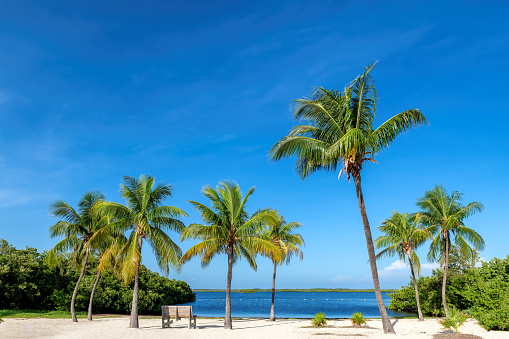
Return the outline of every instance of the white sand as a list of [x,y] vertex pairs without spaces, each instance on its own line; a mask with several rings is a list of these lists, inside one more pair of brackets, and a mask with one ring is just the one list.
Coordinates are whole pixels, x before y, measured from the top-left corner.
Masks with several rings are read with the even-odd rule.
[[[4,318],[4,322],[0,324],[0,338],[4,339],[17,338],[113,338],[147,338],[151,339],[164,338],[195,338],[199,339],[222,338],[268,338],[272,339],[287,338],[315,338],[348,337],[361,336],[369,338],[430,338],[437,333],[445,333],[437,319],[426,319],[423,323],[413,319],[392,319],[397,336],[383,335],[381,320],[368,320],[368,328],[351,328],[350,320],[328,320],[328,327],[320,328],[312,328],[310,320],[282,319],[271,322],[265,319],[245,319],[233,320],[233,330],[224,330],[223,325],[223,319],[197,319],[197,329],[187,329],[188,320],[184,319],[173,323],[171,328],[161,329],[161,319],[140,318],[140,329],[128,329],[129,320],[127,316],[120,318],[95,318],[92,322],[81,318],[78,323],[74,323],[69,319],[24,319]],[[495,331],[486,331],[472,319],[468,319],[460,329],[461,333],[478,335],[484,338],[509,338],[509,332]]]

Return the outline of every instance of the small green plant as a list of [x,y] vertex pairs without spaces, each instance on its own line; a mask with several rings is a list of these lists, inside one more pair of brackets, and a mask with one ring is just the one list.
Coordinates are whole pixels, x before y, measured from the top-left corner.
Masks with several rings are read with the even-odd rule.
[[365,324],[366,324],[366,321],[361,312],[357,312],[353,314],[351,320],[352,322],[354,327],[360,327]]
[[440,321],[440,322],[445,329],[454,329],[458,334],[459,332],[458,328],[468,319],[468,316],[466,315],[455,307],[456,306],[450,305],[452,306],[449,310],[449,316],[444,319],[445,320]]
[[320,327],[326,325],[326,319],[324,313],[316,313],[314,319],[313,317],[312,322],[313,326],[318,327]]

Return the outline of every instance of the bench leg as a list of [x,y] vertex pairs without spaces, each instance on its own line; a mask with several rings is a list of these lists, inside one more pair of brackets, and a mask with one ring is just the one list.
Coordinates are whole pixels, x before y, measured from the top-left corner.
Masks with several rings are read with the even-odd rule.
[[166,328],[166,327],[170,328],[172,326],[170,326],[173,321],[174,320],[172,320],[168,318],[168,319],[165,323],[164,318],[163,316],[162,321],[162,328]]

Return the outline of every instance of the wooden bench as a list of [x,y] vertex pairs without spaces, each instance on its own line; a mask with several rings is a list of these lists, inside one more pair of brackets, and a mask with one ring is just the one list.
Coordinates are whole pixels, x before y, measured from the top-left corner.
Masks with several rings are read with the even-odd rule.
[[193,315],[192,310],[192,306],[161,306],[162,316],[162,328],[168,327],[169,329],[172,322],[171,318],[175,318],[175,321],[179,321],[181,317],[182,318],[189,318],[189,327],[190,329],[193,323],[195,330],[196,328],[196,315]]

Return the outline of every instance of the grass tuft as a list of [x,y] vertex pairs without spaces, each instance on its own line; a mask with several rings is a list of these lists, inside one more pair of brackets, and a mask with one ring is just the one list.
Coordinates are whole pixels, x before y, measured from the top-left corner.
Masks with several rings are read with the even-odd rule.
[[314,318],[312,319],[312,323],[314,327],[320,327],[326,325],[326,319],[324,313],[316,313]]
[[365,324],[366,324],[366,321],[361,312],[357,312],[353,314],[351,320],[353,324],[354,327],[360,327]]

